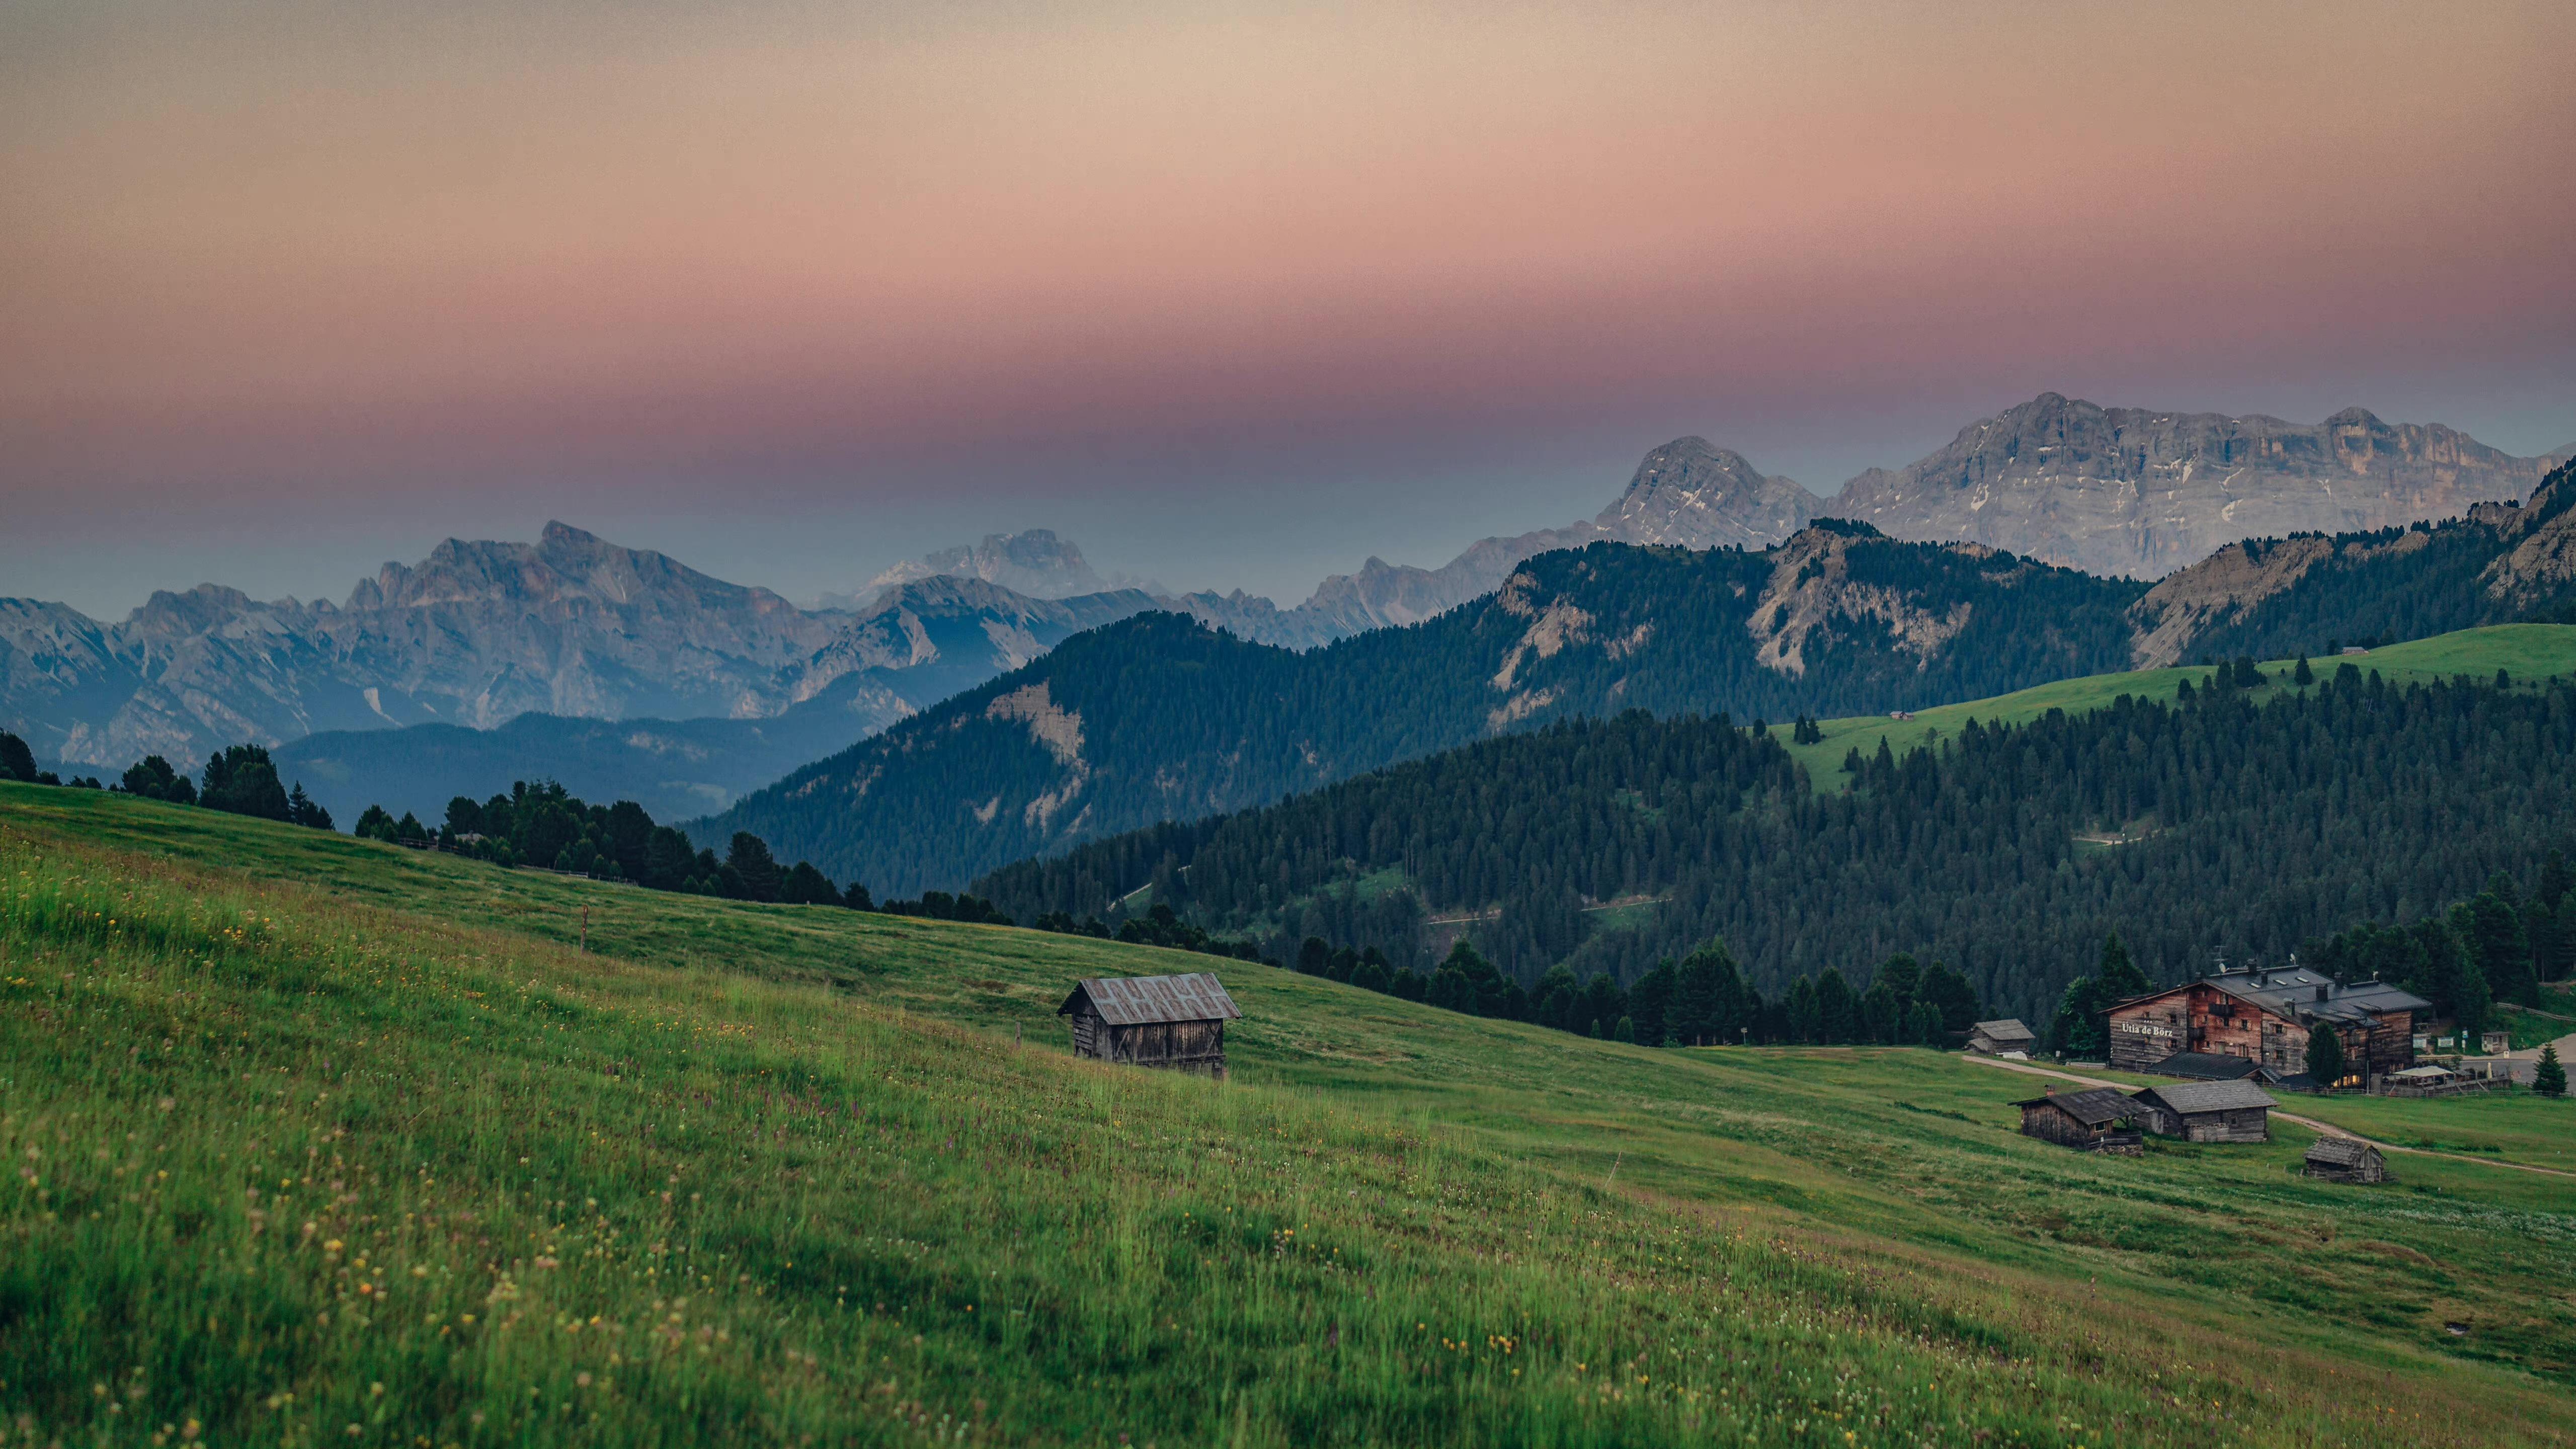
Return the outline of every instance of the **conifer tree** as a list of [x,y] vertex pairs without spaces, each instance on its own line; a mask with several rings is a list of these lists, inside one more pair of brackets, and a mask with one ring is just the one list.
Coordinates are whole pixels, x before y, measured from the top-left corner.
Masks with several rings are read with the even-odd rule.
[[2322,1022],[2311,1028],[2306,1051],[2306,1071],[2320,1089],[2329,1089],[2340,1083],[2348,1071],[2339,1032]]
[[2555,1042],[2543,1046],[2535,1074],[2534,1091],[2540,1095],[2553,1098],[2564,1098],[2567,1094],[2567,1080],[2564,1066],[2557,1053]]

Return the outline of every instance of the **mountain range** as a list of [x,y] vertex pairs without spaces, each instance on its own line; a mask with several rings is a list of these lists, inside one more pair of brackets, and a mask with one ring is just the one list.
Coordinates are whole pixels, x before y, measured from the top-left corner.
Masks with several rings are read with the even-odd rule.
[[1144,614],[1075,638],[1042,660],[945,702],[871,740],[797,771],[696,828],[702,841],[749,829],[780,851],[890,895],[953,887],[1015,859],[1053,854],[1088,839],[1255,806],[1397,762],[1559,719],[1623,712],[1779,718],[1876,713],[1993,695],[2053,679],[2219,655],[2282,657],[2373,637],[2409,637],[2576,610],[2576,465],[2562,465],[2524,505],[2482,505],[2468,518],[2365,533],[2235,545],[2155,585],[2039,564],[1984,545],[1905,543],[1852,520],[1822,519],[1768,551],[1689,550],[1597,543],[1528,560],[1491,597],[1416,625],[1379,629],[1305,654],[1241,641],[1174,614]]
[[[2049,393],[1963,428],[1948,445],[1898,470],[1868,469],[1827,499],[1699,436],[1682,437],[1648,452],[1623,492],[1589,521],[1478,541],[1436,570],[1370,557],[1356,573],[1327,577],[1304,603],[1287,608],[1239,591],[1165,597],[1166,606],[1254,641],[1304,649],[1371,629],[1419,622],[1492,591],[1527,557],[1598,541],[1697,548],[1771,548],[1817,517],[1853,518],[1899,540],[1985,544],[2029,559],[2110,575],[2157,579],[2243,539],[2364,531],[2459,516],[2478,503],[2524,498],[2552,466],[2576,456],[2576,443],[2539,458],[2514,457],[2442,424],[2390,424],[2357,407],[2308,425],[2272,418],[2111,407]],[[983,577],[1044,597],[1080,592],[1099,583],[1072,545],[1043,530],[985,540],[888,571],[879,582],[949,571]]]
[[[775,741],[869,734],[944,696],[1026,663],[1071,633],[1151,608],[1181,613],[1247,641],[1308,651],[1371,630],[1418,624],[1492,593],[1529,557],[1598,542],[1697,549],[1770,550],[1817,518],[1855,517],[1890,538],[1978,544],[2099,574],[2149,578],[2247,537],[2383,529],[2527,494],[2543,461],[2513,458],[2441,425],[2389,425],[2355,409],[2308,427],[2274,419],[2107,409],[2049,394],[1963,429],[1949,446],[1902,470],[1866,472],[1829,501],[1699,437],[1681,438],[1649,452],[1619,496],[1588,521],[1479,541],[1436,570],[1371,559],[1289,609],[1249,594],[1111,587],[1070,541],[1045,530],[995,536],[900,566],[814,609],[555,522],[533,543],[445,541],[415,566],[389,563],[340,602],[261,601],[217,584],[156,594],[122,624],[102,624],[58,603],[0,598],[0,722],[50,760],[113,771],[148,753],[192,761],[221,746],[438,724],[486,731],[518,719],[760,722],[800,709],[799,724],[779,731],[691,730],[693,753],[643,752],[600,778],[601,786],[712,802],[776,759]],[[2225,564],[2216,605],[2183,588],[2172,617],[2196,619],[2273,575],[2310,568],[2316,544],[2293,539],[2289,551]],[[519,739],[556,727],[586,769],[613,763],[598,731],[531,724]],[[329,740],[314,759],[402,759],[402,754]],[[468,760],[476,750],[454,741],[421,758]],[[408,775],[388,793],[408,799],[432,781]]]
[[1154,605],[1139,591],[1039,601],[978,580],[939,575],[902,583],[859,612],[800,610],[770,591],[718,581],[654,552],[624,548],[562,523],[549,523],[535,544],[447,540],[416,567],[390,563],[341,602],[258,601],[219,585],[156,594],[121,625],[103,625],[57,603],[0,599],[0,725],[28,739],[40,756],[116,769],[150,753],[187,763],[229,743],[281,744],[314,735],[437,724],[487,730],[531,714],[581,719],[834,717],[844,744],[972,683],[1025,663],[1068,635]]

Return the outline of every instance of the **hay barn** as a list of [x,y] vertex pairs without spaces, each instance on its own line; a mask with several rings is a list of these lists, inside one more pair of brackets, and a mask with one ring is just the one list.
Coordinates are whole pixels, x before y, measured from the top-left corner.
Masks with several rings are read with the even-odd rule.
[[1968,1033],[1968,1050],[1985,1055],[1999,1056],[2011,1053],[2027,1054],[2036,1049],[2037,1039],[2027,1026],[2017,1019],[1976,1022]]
[[2141,1137],[2135,1125],[2141,1114],[2139,1105],[2117,1089],[2099,1088],[2072,1093],[2048,1095],[2015,1103],[2022,1110],[2022,1133],[2078,1150],[2135,1153],[2141,1149]]
[[2367,1143],[2344,1137],[2323,1137],[2309,1148],[2304,1158],[2304,1173],[2308,1177],[2331,1181],[2358,1183],[2379,1183],[2391,1181],[2382,1152]]
[[1160,977],[1084,979],[1078,982],[1057,1013],[1070,1018],[1075,1055],[1111,1062],[1207,1072],[1221,1080],[1227,1074],[1224,1044],[1225,1023],[1242,1015],[1214,974],[1195,973]]
[[2176,1137],[2193,1142],[2230,1143],[2260,1143],[2269,1141],[2268,1114],[2276,1101],[2247,1079],[2215,1081],[2182,1081],[2145,1088],[2132,1096],[2147,1129],[2161,1136]]

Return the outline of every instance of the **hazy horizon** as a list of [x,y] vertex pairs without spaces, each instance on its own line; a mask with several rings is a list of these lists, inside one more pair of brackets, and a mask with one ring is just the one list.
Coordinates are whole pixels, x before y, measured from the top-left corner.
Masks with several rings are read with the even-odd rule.
[[1826,495],[1863,468],[1911,461],[1972,420],[2050,390],[2115,405],[2316,419],[2353,404],[2530,455],[2576,441],[2576,305],[2562,241],[2576,222],[2576,95],[2560,74],[2576,14],[2562,4],[2173,6],[2138,13],[1992,0],[1954,7],[1093,4],[600,6],[34,0],[0,21],[0,181],[21,204],[1,239],[1,588],[119,619],[153,589],[215,580],[263,597],[328,595],[447,536],[528,539],[549,516],[796,599],[850,588],[896,561],[993,532],[1052,526],[1104,571],[1296,600],[1370,556],[1436,566],[1470,541],[1589,517],[1654,444],[1695,432]]

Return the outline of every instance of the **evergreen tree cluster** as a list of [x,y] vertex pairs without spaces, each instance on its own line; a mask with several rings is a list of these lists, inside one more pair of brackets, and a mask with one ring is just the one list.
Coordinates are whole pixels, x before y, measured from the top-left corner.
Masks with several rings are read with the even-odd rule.
[[[2112,993],[2195,975],[2218,949],[2237,959],[2361,950],[2322,940],[2355,921],[2401,922],[2428,962],[2368,966],[2458,1009],[2435,932],[2449,933],[2498,981],[2517,948],[2496,907],[2476,899],[2499,870],[2521,879],[2576,815],[2576,686],[2506,687],[2469,679],[2397,689],[2345,662],[2325,681],[2258,701],[2215,674],[2175,705],[2123,697],[2100,711],[2006,727],[1971,723],[1930,749],[1864,755],[1841,793],[1818,795],[1777,742],[1716,720],[1626,714],[1493,739],[1218,820],[1127,835],[993,873],[977,885],[1009,914],[1116,917],[1116,902],[1144,885],[1202,930],[1287,943],[1308,936],[1426,974],[1425,923],[1463,922],[1479,953],[1527,994],[1555,967],[1637,989],[1657,964],[1722,939],[1739,953],[1748,982],[1785,1003],[1803,978],[1821,1024],[1843,1019],[1828,970],[1860,977],[1899,951],[1949,962],[1994,1010],[2064,1027],[2061,1046],[2090,1050]],[[2532,977],[2564,971],[2572,924],[2560,867],[2508,898]],[[2121,961],[2090,959],[2116,927]],[[1309,930],[1338,911],[1353,930]]]
[[[172,804],[189,805],[327,830],[334,828],[329,812],[306,795],[299,780],[290,790],[282,784],[266,748],[248,744],[229,747],[212,755],[204,768],[201,785],[159,755],[150,755],[127,769],[117,783],[105,786],[97,777],[76,777],[67,783],[74,788],[105,789]],[[26,741],[13,734],[0,731],[0,779],[48,785],[66,784],[54,772],[38,770]]]
[[[1176,915],[1169,906],[1158,904],[1143,914],[1126,918],[1114,932],[1096,916],[1089,916],[1078,922],[1065,912],[1045,913],[1036,918],[1035,928],[1043,931],[1154,946],[1277,966],[1276,960],[1265,960],[1254,941],[1219,939]],[[1000,923],[1011,924],[1010,918],[993,912]]]
[[658,823],[631,799],[598,806],[574,797],[559,781],[514,781],[511,791],[480,802],[461,795],[450,800],[443,823],[433,831],[407,812],[397,820],[380,806],[369,805],[353,829],[361,837],[459,852],[506,867],[529,865],[663,890],[751,901],[878,909],[865,886],[854,882],[844,891],[807,861],[783,868],[758,836],[737,832],[723,857],[694,845],[687,833]]
[[1429,974],[1392,963],[1379,948],[1335,947],[1321,937],[1307,937],[1295,955],[1299,971],[1469,1015],[1523,1021],[1593,1038],[1665,1046],[1796,1044],[1947,1046],[1975,1021],[1981,1005],[1965,976],[1937,962],[1927,971],[1901,952],[1879,966],[1866,993],[1854,990],[1839,969],[1797,979],[1777,997],[1767,997],[1748,979],[1722,941],[1705,941],[1678,962],[1664,959],[1627,988],[1600,970],[1584,980],[1560,963],[1526,988],[1468,941],[1459,939]]

